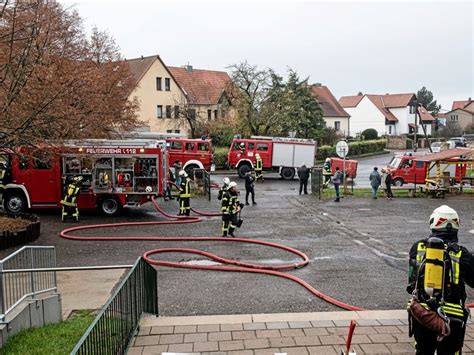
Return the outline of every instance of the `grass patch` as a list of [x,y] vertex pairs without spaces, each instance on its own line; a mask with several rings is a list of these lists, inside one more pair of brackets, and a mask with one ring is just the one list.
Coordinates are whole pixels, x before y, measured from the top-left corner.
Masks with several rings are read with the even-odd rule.
[[[347,196],[358,198],[371,198],[372,194],[371,188],[356,188],[351,192],[350,185],[347,190],[348,192]],[[334,187],[330,186],[331,187],[323,189],[322,198],[325,199],[335,198],[335,192]],[[394,198],[411,198],[409,195],[407,190],[392,190]],[[377,196],[379,198],[385,198],[386,196],[383,190],[379,189]],[[340,190],[341,197],[344,195],[344,190],[341,185]],[[425,197],[425,194],[417,193],[417,197]]]
[[7,344],[0,349],[0,355],[22,355],[27,354],[31,355],[54,354],[69,354],[84,333],[95,317],[95,314],[91,311],[79,311],[69,319],[56,324],[49,325],[39,328],[35,328],[25,329],[7,340]]
[[[371,198],[371,188],[354,188],[352,192],[349,185],[347,189],[348,192],[347,197],[363,198]],[[335,191],[333,185],[328,188],[323,189],[322,194],[322,199],[335,199]],[[392,190],[394,198],[414,198],[409,195],[408,190],[398,190],[394,189],[396,190]],[[462,194],[457,196],[469,195],[468,196],[474,195],[474,189],[464,189]],[[385,198],[386,196],[384,190],[379,188],[377,196],[379,198]],[[417,198],[426,198],[427,194],[422,192],[421,194],[419,190],[415,193]],[[344,196],[344,190],[341,185],[340,190],[341,196]]]

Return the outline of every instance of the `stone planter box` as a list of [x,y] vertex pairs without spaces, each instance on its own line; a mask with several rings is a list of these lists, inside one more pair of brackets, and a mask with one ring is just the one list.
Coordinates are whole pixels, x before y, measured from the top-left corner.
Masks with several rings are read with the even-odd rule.
[[22,229],[13,231],[6,230],[0,232],[0,248],[1,250],[35,241],[39,237],[40,233],[40,221],[39,217],[35,215],[22,213],[18,214],[0,213],[1,217],[15,218],[19,218],[31,221],[27,226]]

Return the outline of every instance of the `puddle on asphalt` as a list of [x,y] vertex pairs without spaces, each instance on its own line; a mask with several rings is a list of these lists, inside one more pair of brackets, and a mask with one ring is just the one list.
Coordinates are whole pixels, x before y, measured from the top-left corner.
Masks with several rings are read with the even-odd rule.
[[371,211],[371,208],[358,208],[357,211]]
[[211,260],[205,259],[201,260],[194,260],[183,262],[181,262],[181,264],[194,265],[200,265],[209,266],[222,265],[222,264]]

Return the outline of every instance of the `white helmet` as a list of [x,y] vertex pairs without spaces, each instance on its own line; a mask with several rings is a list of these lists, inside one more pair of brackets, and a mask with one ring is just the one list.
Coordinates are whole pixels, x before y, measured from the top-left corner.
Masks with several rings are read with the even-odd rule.
[[434,231],[449,231],[453,230],[457,231],[459,228],[460,220],[457,212],[453,209],[446,205],[442,205],[434,210],[430,217],[429,224],[430,222],[430,229]]
[[260,155],[258,153],[254,156],[256,156],[256,158],[260,158]]
[[224,177],[223,180],[223,184],[225,185],[229,185],[230,181],[231,180],[227,177]]
[[237,187],[237,183],[232,181],[232,182],[229,183],[229,189],[235,187]]
[[331,160],[331,158],[327,157],[329,158],[326,158],[325,162],[330,162]]
[[243,142],[241,142],[240,144],[240,148],[241,146],[242,148],[245,147],[245,143]]
[[179,173],[179,176],[183,176],[186,177],[189,175],[183,170],[182,169]]

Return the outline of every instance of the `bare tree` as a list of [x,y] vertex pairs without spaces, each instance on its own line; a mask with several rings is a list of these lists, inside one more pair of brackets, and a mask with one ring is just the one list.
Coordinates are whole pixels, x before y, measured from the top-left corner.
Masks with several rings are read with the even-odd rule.
[[107,137],[119,130],[131,129],[138,124],[135,112],[137,103],[127,101],[127,94],[133,84],[128,66],[122,59],[114,42],[108,34],[94,29],[90,40],[83,32],[81,19],[76,12],[66,8],[54,1],[35,0],[27,1],[11,1],[5,0],[0,12],[0,147],[11,147],[23,145],[36,145],[47,139],[56,141],[68,138]]
[[227,92],[231,100],[239,113],[240,117],[250,130],[251,134],[257,135],[261,134],[262,129],[266,126],[266,123],[260,114],[261,106],[267,98],[268,92],[272,83],[272,73],[269,69],[260,70],[255,66],[250,65],[246,60],[245,62],[232,65],[227,68],[231,70],[231,83],[228,84]]

